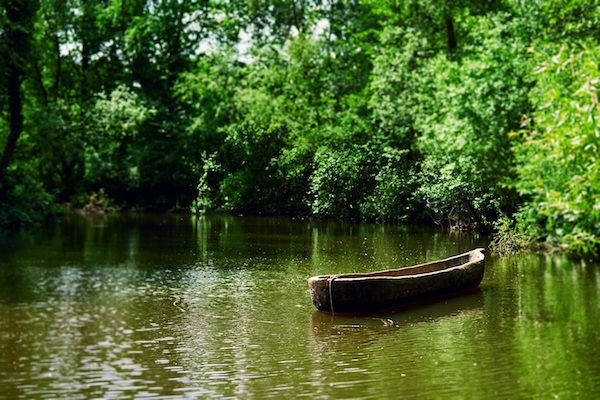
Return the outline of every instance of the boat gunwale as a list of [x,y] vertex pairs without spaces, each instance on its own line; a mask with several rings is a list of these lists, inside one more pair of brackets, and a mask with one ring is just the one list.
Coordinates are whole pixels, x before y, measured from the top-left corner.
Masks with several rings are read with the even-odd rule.
[[[309,278],[309,282],[313,281],[328,280],[334,278],[336,282],[343,281],[348,282],[362,280],[397,280],[406,279],[429,276],[449,272],[458,269],[464,269],[469,266],[485,260],[485,249],[481,247],[445,259],[433,261],[426,263],[394,269],[384,270],[366,273],[350,273],[340,274],[320,275]],[[412,268],[418,268],[427,266],[438,263],[443,263],[472,254],[479,256],[464,263],[449,267],[439,269],[435,271],[396,276],[378,275],[379,274],[391,273]],[[364,275],[360,276],[348,277],[351,275]]]

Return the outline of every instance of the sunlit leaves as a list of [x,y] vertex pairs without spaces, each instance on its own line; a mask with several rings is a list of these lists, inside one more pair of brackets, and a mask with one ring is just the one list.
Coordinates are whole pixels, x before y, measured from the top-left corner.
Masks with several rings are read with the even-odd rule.
[[510,34],[509,25],[503,24],[505,16],[499,15],[495,20],[477,18],[477,27],[472,32],[475,42],[470,45],[474,48],[457,61],[449,59],[443,54],[432,59],[421,72],[421,91],[416,112],[416,126],[422,133],[418,140],[418,146],[424,157],[421,174],[422,183],[420,189],[429,208],[440,218],[476,220],[480,224],[490,224],[503,209],[510,208],[513,197],[509,191],[504,190],[503,184],[512,174],[513,159],[508,133],[518,127],[520,115],[527,111],[528,101],[527,97],[528,87],[524,80],[527,64],[524,58],[524,46],[515,46],[515,42],[504,37]]
[[531,98],[535,107],[532,126],[523,132],[526,140],[517,147],[519,180],[517,186],[520,191],[528,200],[518,216],[519,228],[535,238],[546,238],[552,244],[561,244],[575,250],[587,253],[594,251],[600,244],[600,143],[600,106],[598,102],[598,83],[600,79],[600,47],[594,44],[564,45],[549,49],[545,54],[540,52],[535,55],[539,65],[535,72],[536,85],[531,92]]

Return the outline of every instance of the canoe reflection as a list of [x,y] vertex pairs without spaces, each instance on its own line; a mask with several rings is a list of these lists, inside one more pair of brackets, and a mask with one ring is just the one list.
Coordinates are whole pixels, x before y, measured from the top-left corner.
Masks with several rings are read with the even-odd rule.
[[312,315],[310,327],[311,333],[314,337],[346,334],[367,328],[376,329],[393,327],[397,328],[411,324],[432,321],[442,318],[455,316],[464,313],[483,309],[483,295],[480,288],[475,288],[456,295],[442,297],[413,303],[398,308],[376,311],[378,312],[342,313],[331,314],[327,312],[315,311]]

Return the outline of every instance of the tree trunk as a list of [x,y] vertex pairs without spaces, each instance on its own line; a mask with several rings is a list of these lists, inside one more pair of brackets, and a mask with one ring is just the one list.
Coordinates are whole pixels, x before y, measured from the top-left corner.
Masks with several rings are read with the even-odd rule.
[[61,64],[60,45],[58,35],[54,33],[53,41],[54,39],[54,46],[56,59],[55,64],[56,62],[55,69],[56,67],[55,73],[55,77],[53,87],[54,98],[58,100],[59,94],[60,81],[61,71]]
[[475,227],[477,232],[483,232],[484,228],[483,222],[480,216],[476,210],[475,209],[473,205],[467,198],[463,196],[462,199],[464,204],[475,221],[476,225]]
[[450,53],[454,52],[457,47],[457,40],[455,34],[454,25],[452,15],[450,10],[446,9],[444,13],[445,24],[447,36],[447,42],[448,50]]
[[9,109],[9,133],[1,160],[0,161],[0,182],[2,182],[7,168],[10,162],[13,153],[16,147],[17,141],[22,131],[23,125],[22,105],[21,96],[21,72],[19,67],[11,63],[9,69],[7,86]]
[[[81,83],[80,92],[81,104],[86,104],[88,100],[88,81],[87,77],[89,68],[90,55],[89,48],[88,44],[85,39],[82,39],[81,65]],[[84,108],[82,106],[82,111]]]
[[7,77],[6,86],[8,98],[9,124],[9,132],[0,162],[0,183],[2,183],[23,128],[22,100],[21,85],[25,68],[27,64],[28,44],[33,14],[33,10],[29,2],[21,0],[3,2],[4,13],[6,20],[6,27],[3,34],[6,39],[6,53],[2,55],[7,65]]
[[48,95],[44,85],[43,80],[42,74],[39,66],[36,61],[34,64],[35,77],[42,100],[44,106],[48,107]]

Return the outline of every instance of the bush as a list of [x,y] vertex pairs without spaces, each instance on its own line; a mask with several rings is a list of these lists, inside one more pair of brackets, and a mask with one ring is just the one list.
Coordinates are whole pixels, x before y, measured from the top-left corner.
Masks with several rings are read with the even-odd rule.
[[519,132],[521,142],[516,145],[519,178],[517,182],[517,188],[526,201],[517,214],[517,230],[533,241],[543,241],[550,246],[558,246],[584,254],[597,252],[600,248],[600,146],[598,126],[600,119],[600,105],[598,101],[598,86],[600,82],[600,46],[593,44],[564,45],[558,48],[554,47],[544,52],[538,51],[535,56],[539,64],[535,71],[536,84],[530,95],[535,108],[526,128]]
[[129,192],[139,187],[140,173],[136,160],[136,153],[133,144],[144,123],[156,114],[156,110],[145,105],[134,92],[124,86],[119,86],[108,95],[100,94],[88,115],[89,127],[86,137],[85,156],[85,179],[92,190],[106,189],[110,196],[124,197],[124,192]]
[[[359,129],[353,137],[340,140],[341,135],[332,135],[338,139],[318,148],[314,156],[314,170],[310,178],[310,193],[312,214],[319,216],[342,217],[385,220],[404,220],[415,213],[416,203],[414,195],[416,188],[415,174],[410,162],[407,149],[398,149],[390,140],[377,136],[365,140]],[[345,130],[346,134],[351,128]]]
[[418,186],[416,172],[409,159],[409,150],[386,146],[382,149],[375,163],[376,173],[374,177],[375,184],[373,189],[360,204],[360,214],[363,219],[405,221],[412,217],[418,217],[421,208],[418,203],[417,190]]
[[57,212],[58,208],[53,199],[44,189],[41,183],[32,178],[30,173],[21,166],[16,166],[9,169],[6,173],[3,181],[0,185],[0,227],[5,228],[15,228],[36,223],[49,216]]

